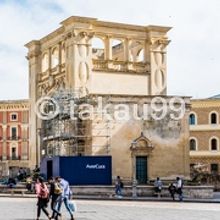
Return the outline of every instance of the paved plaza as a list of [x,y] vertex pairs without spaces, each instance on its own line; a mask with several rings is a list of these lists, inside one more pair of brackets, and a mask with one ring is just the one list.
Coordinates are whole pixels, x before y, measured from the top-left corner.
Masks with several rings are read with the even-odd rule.
[[[78,206],[78,210],[75,214],[76,220],[144,220],[165,220],[163,219],[172,220],[199,220],[215,220],[219,219],[220,213],[220,204],[194,203],[162,202],[145,202],[111,201],[102,201],[80,200],[75,200]],[[30,198],[31,199],[23,198],[0,198],[0,219],[27,220],[34,220],[36,216],[36,199]],[[69,220],[68,216],[65,210],[63,212],[64,217],[63,220]],[[47,218],[42,214],[42,220]]]

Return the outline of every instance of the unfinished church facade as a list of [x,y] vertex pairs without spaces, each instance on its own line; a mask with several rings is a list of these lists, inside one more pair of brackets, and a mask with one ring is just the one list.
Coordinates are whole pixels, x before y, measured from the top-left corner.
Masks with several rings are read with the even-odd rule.
[[[190,101],[188,97],[179,97],[167,96],[166,48],[169,43],[167,33],[170,29],[169,27],[153,26],[140,26],[100,21],[94,18],[78,17],[73,16],[61,22],[61,27],[39,40],[34,40],[25,45],[28,49],[30,98],[30,143],[31,167],[39,164],[42,157],[46,155],[52,156],[57,155],[112,155],[112,177],[119,175],[128,180],[136,180],[140,183],[144,183],[159,176],[163,178],[173,178],[177,176],[189,176],[189,154],[188,139],[189,135],[188,122],[188,113]],[[36,103],[39,99],[46,96],[52,97],[60,104],[59,113],[53,118],[49,120],[41,120],[35,113]],[[92,116],[83,119],[79,115],[91,116],[81,104],[86,103],[93,107]],[[72,119],[69,106],[71,99],[76,107],[74,114]],[[125,110],[130,114],[133,110],[136,117],[122,118],[127,114]],[[103,104],[100,108],[100,99]],[[176,116],[182,113],[181,117]],[[104,108],[107,104],[109,108]]]

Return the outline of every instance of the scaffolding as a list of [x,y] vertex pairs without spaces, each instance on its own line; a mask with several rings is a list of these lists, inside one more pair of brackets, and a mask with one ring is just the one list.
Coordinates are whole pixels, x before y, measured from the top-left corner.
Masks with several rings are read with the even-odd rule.
[[[53,99],[59,104],[59,114],[55,118],[48,120],[43,120],[41,123],[41,148],[42,156],[74,156],[93,155],[93,147],[102,147],[100,146],[93,146],[92,143],[93,138],[105,138],[106,142],[103,152],[108,155],[110,151],[110,129],[109,122],[103,123],[107,125],[102,129],[106,129],[105,135],[99,135],[99,132],[95,131],[92,125],[93,121],[89,119],[87,120],[82,120],[80,116],[80,108],[81,104],[89,104],[95,107],[97,103],[94,97],[80,97],[80,92],[76,91],[66,90],[60,90],[53,95]],[[48,106],[48,111],[54,111],[53,106]],[[72,108],[74,105],[74,113]]]

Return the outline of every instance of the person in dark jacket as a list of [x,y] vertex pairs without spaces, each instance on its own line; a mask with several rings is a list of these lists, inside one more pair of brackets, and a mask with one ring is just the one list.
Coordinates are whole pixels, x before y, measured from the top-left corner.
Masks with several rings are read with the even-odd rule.
[[175,200],[175,196],[176,188],[174,184],[172,183],[171,183],[168,188],[168,189],[173,200],[174,201]]
[[57,181],[56,183],[53,177],[50,177],[48,180],[49,185],[50,183],[50,188],[49,195],[51,199],[51,203],[52,217],[51,217],[52,219],[56,217],[54,216],[61,216],[61,214],[56,208],[56,207],[58,203],[59,198],[61,194],[62,193],[58,193],[57,190]]

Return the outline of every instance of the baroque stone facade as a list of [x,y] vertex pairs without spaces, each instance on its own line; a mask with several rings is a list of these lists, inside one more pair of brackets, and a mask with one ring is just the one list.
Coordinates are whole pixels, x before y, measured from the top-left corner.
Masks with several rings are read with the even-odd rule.
[[29,168],[29,100],[11,100],[9,101],[0,101],[0,176],[7,176],[9,168],[13,169],[14,168],[24,167]]
[[[133,120],[100,120],[98,115],[87,123],[87,133],[80,134],[77,130],[69,142],[63,137],[61,145],[70,147],[79,142],[86,143],[79,154],[90,155],[96,155],[111,154],[113,159],[113,176],[119,175],[126,179],[131,180],[142,178],[143,183],[158,176],[165,178],[173,178],[178,175],[189,176],[189,153],[187,145],[189,132],[187,123],[190,101],[188,97],[177,98],[167,96],[166,48],[169,42],[167,34],[171,27],[151,26],[140,26],[100,21],[94,18],[78,17],[73,16],[61,22],[61,27],[39,40],[33,40],[27,44],[30,75],[29,81],[30,93],[30,138],[32,167],[40,163],[41,154],[49,153],[47,147],[53,145],[55,138],[60,140],[60,133],[64,133],[65,125],[61,126],[63,130],[56,136],[54,131],[51,135],[45,135],[49,123],[41,121],[36,115],[34,110],[38,99],[45,96],[54,96],[57,92],[65,90],[74,91],[81,100],[93,100],[96,113],[98,109],[97,103],[98,97],[102,97],[105,104],[111,104],[114,110],[117,105],[126,104],[130,110],[134,104],[151,105],[153,98],[161,96],[162,100],[156,102],[157,106],[163,106],[166,112],[160,121],[150,117]],[[175,114],[175,109],[180,105],[185,111],[180,119],[172,119],[171,115]],[[65,124],[63,120],[56,122],[56,127],[61,123]],[[113,115],[111,107],[107,112]],[[152,117],[152,112],[148,111],[147,115]],[[139,113],[144,110],[138,109]],[[77,153],[73,150],[72,155]],[[169,109],[172,104],[173,108]]]
[[220,135],[219,116],[220,112],[220,100],[218,96],[216,96],[206,99],[198,99],[192,100],[192,107],[189,120],[190,126],[190,137],[189,141],[190,151],[190,163],[192,167],[195,165],[201,166],[201,168],[205,171],[219,174],[220,158],[220,149],[219,145]]

